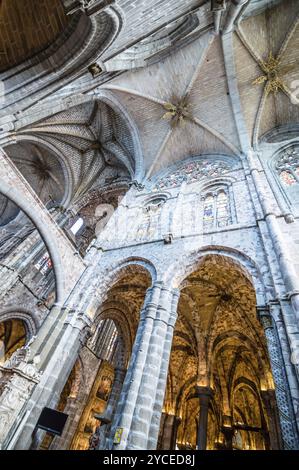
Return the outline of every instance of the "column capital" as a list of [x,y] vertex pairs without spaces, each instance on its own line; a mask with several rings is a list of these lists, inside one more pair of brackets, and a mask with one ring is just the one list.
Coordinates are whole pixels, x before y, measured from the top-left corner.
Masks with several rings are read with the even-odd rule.
[[257,306],[256,309],[258,319],[263,327],[264,329],[271,328],[273,327],[272,318],[270,311],[269,305],[264,305],[262,306]]
[[233,426],[233,419],[231,415],[223,415],[222,418],[222,427],[227,428],[232,428]]
[[261,390],[261,396],[263,399],[265,403],[265,407],[266,406],[270,404],[274,406],[276,406],[276,401],[275,390],[273,389],[268,389],[266,390]]
[[211,399],[214,395],[214,392],[210,387],[206,386],[196,386],[196,394],[200,399],[200,404],[204,404],[205,401],[207,401],[207,405]]

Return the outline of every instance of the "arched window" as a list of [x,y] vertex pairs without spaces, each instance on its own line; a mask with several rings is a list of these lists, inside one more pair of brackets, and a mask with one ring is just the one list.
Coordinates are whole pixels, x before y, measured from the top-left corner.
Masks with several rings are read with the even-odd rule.
[[204,221],[204,225],[206,228],[211,227],[211,229],[214,225],[215,214],[214,213],[214,204],[215,206],[214,200],[214,196],[209,194],[204,199],[204,217],[203,215]]
[[221,190],[217,195],[217,223],[218,227],[226,226],[229,225],[230,221],[230,215],[229,198],[228,194],[223,190]]
[[279,157],[276,163],[275,167],[278,174],[279,178],[283,185],[288,186],[292,186],[298,184],[299,180],[299,147],[298,146],[294,147],[291,147],[282,152]]
[[227,187],[218,187],[207,193],[203,197],[203,223],[204,229],[211,229],[219,227],[224,227],[232,223],[231,210],[231,204],[229,192]]
[[160,225],[161,209],[165,202],[165,197],[158,197],[153,199],[143,208],[142,219],[137,228],[137,232],[136,237],[137,240],[150,239],[156,236],[160,236]]

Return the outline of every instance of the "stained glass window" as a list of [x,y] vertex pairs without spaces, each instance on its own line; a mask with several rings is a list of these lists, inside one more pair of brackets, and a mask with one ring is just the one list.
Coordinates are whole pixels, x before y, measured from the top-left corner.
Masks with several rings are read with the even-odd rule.
[[35,265],[34,265],[37,270],[41,272],[41,274],[45,276],[52,268],[52,262],[48,252],[46,252],[43,256],[39,258]]
[[229,193],[226,189],[220,188],[215,188],[212,193],[209,192],[203,199],[203,222],[204,228],[209,229],[226,226],[232,223]]
[[228,225],[230,216],[229,211],[229,203],[228,196],[223,190],[218,193],[217,198],[217,225],[220,227]]
[[289,171],[283,170],[285,171],[281,171],[279,175],[280,176],[280,180],[285,184],[289,186],[295,184],[296,184],[297,181],[296,180],[292,173]]
[[218,177],[226,173],[232,169],[232,165],[224,160],[200,159],[202,160],[193,161],[181,166],[174,171],[162,177],[157,183],[154,190],[158,190],[180,186],[184,181],[191,183],[203,180],[204,179]]
[[214,224],[214,197],[211,195],[207,195],[204,201],[204,216],[203,214],[204,226],[207,227],[212,227]]
[[280,180],[284,185],[289,186],[296,185],[299,181],[299,147],[290,147],[283,152],[280,156],[276,163],[276,169],[278,173]]

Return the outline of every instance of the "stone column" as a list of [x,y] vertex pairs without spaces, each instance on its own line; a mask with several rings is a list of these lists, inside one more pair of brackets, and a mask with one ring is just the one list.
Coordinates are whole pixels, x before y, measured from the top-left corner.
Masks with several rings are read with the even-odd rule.
[[299,279],[293,264],[292,258],[284,239],[275,214],[266,194],[262,183],[257,162],[257,156],[251,151],[247,154],[247,159],[249,167],[259,200],[263,213],[278,261],[281,273],[287,293],[290,299],[297,319],[297,324],[299,324]]
[[[167,289],[161,282],[157,282],[147,292],[143,308],[141,312],[140,320],[128,370],[126,376],[112,430],[111,437],[113,439],[116,428],[121,428],[122,434],[120,443],[112,445],[115,450],[130,449],[147,449],[149,439],[152,446],[156,445],[155,436],[157,442],[158,434],[156,430],[157,419],[160,421],[162,406],[166,384],[167,373],[165,369],[167,360],[169,360],[170,348],[169,343],[170,339],[169,334],[173,324],[171,317],[173,302],[174,291]],[[162,383],[164,379],[164,389],[162,392]],[[169,352],[167,359],[167,350]]]
[[267,414],[269,426],[269,430],[270,450],[278,450],[282,448],[282,441],[281,441],[279,420],[278,411],[276,403],[275,390],[266,390],[261,392],[261,394],[263,401]]
[[[114,374],[114,380],[111,392],[106,409],[104,414],[105,418],[111,422],[113,421],[121,391],[126,373],[126,369],[120,368],[115,368]],[[109,440],[109,436],[111,429],[111,425],[107,425],[107,429],[105,430],[105,434],[104,439],[100,443],[98,449],[103,449],[108,448],[114,443]]]
[[[147,446],[147,449],[156,449],[160,427],[160,423],[166,387],[167,381],[168,371],[172,345],[174,329],[177,317],[177,307],[180,293],[178,289],[174,289],[172,292],[171,309],[166,330],[166,334],[164,338],[164,345],[161,366],[156,392],[152,417]],[[168,315],[166,306],[165,314]]]
[[221,431],[224,437],[224,442],[222,447],[220,448],[223,450],[232,450],[233,446],[233,438],[235,430],[234,431],[232,416],[230,415],[223,415],[222,418],[222,424]]
[[222,432],[224,436],[224,440],[225,450],[232,450],[233,448],[233,444],[234,428],[229,426],[223,426],[222,428]]
[[162,418],[163,426],[161,430],[160,446],[159,445],[160,450],[175,450],[176,445],[177,433],[179,425],[181,421],[181,418],[171,414],[162,413]]
[[197,395],[198,393],[200,407],[199,416],[198,432],[197,439],[197,446],[198,450],[206,450],[207,443],[208,421],[208,415],[209,405],[210,401],[213,396],[213,391],[208,387],[203,387],[199,386],[197,389]]
[[275,393],[280,421],[280,425],[283,444],[283,448],[293,450],[298,449],[298,434],[296,424],[295,416],[290,394],[289,386],[284,366],[283,359],[276,330],[271,317],[268,307],[258,307],[258,314],[265,333],[273,377],[275,385]]

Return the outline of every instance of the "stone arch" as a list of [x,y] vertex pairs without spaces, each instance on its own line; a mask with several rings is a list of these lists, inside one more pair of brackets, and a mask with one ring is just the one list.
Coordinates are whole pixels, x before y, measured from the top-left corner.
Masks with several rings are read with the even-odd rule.
[[233,248],[215,245],[217,246],[210,245],[190,252],[183,259],[179,259],[177,263],[173,264],[166,273],[166,279],[170,282],[173,287],[180,287],[184,280],[201,265],[206,255],[215,255],[220,256],[232,263],[233,263],[252,284],[255,290],[257,301],[257,305],[265,305],[267,302],[269,294],[267,291],[263,281],[262,273],[254,260],[242,252]]
[[125,367],[128,361],[133,344],[133,335],[132,326],[129,321],[130,312],[126,305],[119,301],[108,301],[101,306],[95,319],[95,325],[97,325],[99,321],[109,319],[113,321],[119,332],[122,340],[121,354],[121,366]]
[[151,280],[152,285],[157,279],[157,272],[155,267],[152,262],[144,258],[130,257],[129,258],[116,262],[109,270],[110,274],[109,279],[113,281],[113,286],[124,274],[135,273],[139,272],[148,275]]
[[90,310],[96,313],[100,307],[107,299],[106,295],[123,277],[130,274],[135,275],[139,273],[148,277],[151,285],[155,282],[157,278],[157,274],[156,269],[152,263],[144,258],[131,257],[126,259],[120,260],[110,266],[103,272],[102,276],[107,278],[106,288],[105,292],[101,291],[100,295],[97,295],[92,301],[89,306]]
[[234,413],[235,403],[235,396],[240,389],[244,388],[250,391],[255,397],[258,403],[259,407],[259,411],[261,422],[265,421],[265,417],[266,415],[264,407],[264,404],[256,385],[253,381],[250,380],[245,377],[239,377],[241,378],[237,379],[234,385],[234,389],[232,394],[231,397],[231,407],[232,413]]
[[176,402],[176,406],[175,410],[176,414],[180,415],[182,405],[186,399],[190,394],[192,390],[196,384],[197,377],[193,376],[188,379],[181,388],[178,396]]
[[109,105],[117,114],[121,114],[125,120],[131,133],[133,141],[134,148],[135,170],[134,179],[139,182],[141,182],[143,178],[145,169],[144,168],[143,154],[138,129],[133,119],[125,108],[116,97],[113,92],[103,89],[98,91],[95,98],[100,100]]
[[274,144],[282,142],[291,140],[292,139],[297,138],[299,130],[299,123],[288,123],[281,125],[277,126],[268,131],[263,135],[259,139],[258,148],[265,143],[270,144]]
[[32,203],[24,199],[18,190],[10,186],[1,178],[1,193],[9,199],[23,211],[32,222],[37,229],[49,253],[53,263],[53,268],[55,277],[56,295],[56,301],[59,302],[63,296],[63,291],[64,279],[62,263],[59,251],[57,249],[57,242],[51,232],[47,230],[47,226],[42,223],[37,212]]
[[212,180],[213,181],[202,182],[200,185],[200,190],[203,192],[209,191],[209,189],[218,186],[231,186],[236,180],[236,178],[231,176],[226,176],[224,177],[217,177]]
[[[166,278],[173,288],[181,290],[170,361],[167,393],[165,401],[165,413],[173,413],[182,420],[182,428],[178,431],[173,427],[174,436],[182,447],[190,445],[194,448],[201,445],[206,448],[208,440],[212,440],[215,430],[215,423],[232,422],[230,405],[235,381],[240,375],[256,381],[258,389],[269,391],[275,388],[267,350],[267,344],[263,329],[256,315],[256,289],[260,289],[259,301],[264,306],[267,300],[261,274],[254,262],[246,255],[234,249],[223,247],[208,246],[189,252],[184,259],[178,258],[166,274]],[[207,408],[200,406],[205,403],[214,404],[214,418],[208,422],[209,411],[203,411]],[[188,397],[198,399],[198,411],[194,410],[197,402],[188,404]],[[197,413],[201,428],[194,426],[194,417]],[[210,448],[217,448],[216,441],[209,444]],[[267,423],[263,423],[263,431],[268,432]],[[184,434],[189,425],[190,419],[190,433]],[[204,425],[202,420],[204,414],[207,418]],[[231,445],[227,439],[224,446]],[[205,428],[204,439],[202,432]]]
[[[289,173],[293,180],[295,184],[288,185],[283,182],[280,176],[279,170],[276,166],[279,160],[287,150],[294,148],[298,156],[299,152],[299,142],[298,138],[290,142],[283,144],[272,154],[267,163],[272,177],[276,183],[273,188],[275,194],[278,199],[280,195],[282,195],[283,201],[287,205],[288,209],[292,209],[298,204],[299,198],[299,180],[296,169],[290,169],[287,164],[281,169],[281,173],[285,172]],[[277,193],[281,193],[278,195]],[[299,168],[299,161],[298,166]]]
[[32,337],[36,335],[39,327],[39,322],[34,312],[27,311],[26,309],[21,308],[18,306],[11,306],[0,311],[0,322],[2,322],[15,319],[22,320],[24,323],[26,331],[27,341],[29,341]]

